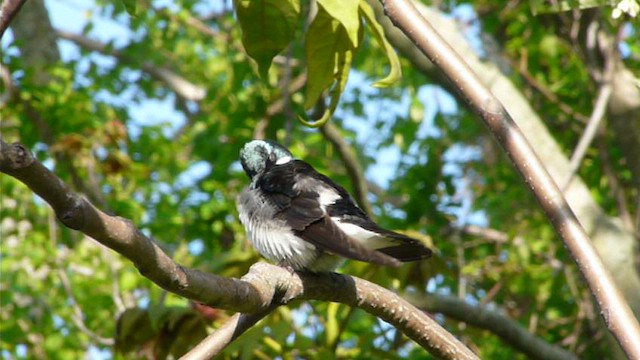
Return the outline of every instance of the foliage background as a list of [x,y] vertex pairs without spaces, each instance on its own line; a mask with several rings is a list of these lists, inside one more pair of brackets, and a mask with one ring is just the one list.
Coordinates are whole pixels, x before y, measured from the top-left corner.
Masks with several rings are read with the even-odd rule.
[[[105,210],[130,219],[159,242],[182,265],[239,278],[259,258],[247,243],[235,209],[235,198],[247,181],[236,158],[243,143],[259,135],[288,144],[293,153],[353,191],[352,180],[341,157],[324,132],[304,127],[295,118],[304,112],[305,93],[297,84],[308,68],[303,44],[307,20],[303,15],[291,43],[262,79],[243,49],[241,32],[230,2],[162,1],[141,4],[131,17],[120,2],[98,1],[90,5],[54,1],[28,1],[2,45],[2,69],[10,74],[10,81],[4,80],[1,119],[2,140],[23,142],[60,177]],[[568,349],[586,360],[613,356],[590,296],[569,256],[519,177],[475,117],[446,92],[450,85],[401,57],[403,78],[392,87],[377,90],[369,85],[387,74],[387,58],[367,31],[354,58],[350,80],[332,120],[366,172],[374,217],[384,226],[409,232],[432,242],[438,253],[432,260],[387,270],[352,261],[340,270],[420,298],[435,292],[499,311],[548,342]],[[0,321],[2,356],[8,358],[114,357],[114,345],[134,357],[183,351],[186,343],[200,339],[206,326],[215,328],[230,315],[224,311],[204,308],[167,293],[147,281],[128,263],[90,239],[58,225],[51,210],[23,186],[5,175],[1,176],[1,258]],[[569,35],[595,23],[618,44],[620,62],[633,74],[639,74],[639,52],[636,22],[612,18],[612,6],[536,14],[535,2],[476,2],[438,2],[430,5],[440,13],[452,17],[485,61],[499,66],[545,122],[565,154],[570,154],[582,133],[602,82],[597,70],[602,63]],[[426,353],[379,320],[345,306],[315,302],[281,308],[225,350],[224,358],[322,358],[328,356],[370,358],[424,358]],[[616,103],[610,102],[609,117],[577,173],[605,214],[623,220],[626,230],[637,237],[640,199],[635,150],[640,137],[630,142],[615,121]],[[483,358],[517,358],[523,356],[489,331],[459,322],[454,314],[433,315]],[[48,16],[62,6],[83,8],[83,29],[71,31],[59,23],[53,29]],[[626,113],[627,122],[640,128],[638,110]],[[310,4],[303,1],[301,14],[308,14]]]

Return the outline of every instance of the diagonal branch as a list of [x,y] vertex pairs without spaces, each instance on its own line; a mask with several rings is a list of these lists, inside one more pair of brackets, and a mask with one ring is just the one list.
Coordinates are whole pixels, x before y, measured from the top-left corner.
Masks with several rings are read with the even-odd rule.
[[41,197],[52,207],[60,221],[67,227],[82,232],[131,260],[141,273],[161,287],[177,294],[212,306],[250,312],[268,305],[273,297],[274,289],[263,288],[269,284],[262,284],[262,288],[245,281],[220,277],[185,268],[178,265],[151,239],[142,234],[129,220],[115,216],[111,216],[94,207],[89,201],[75,193],[54,174],[38,161],[31,154],[23,145],[15,144],[9,145],[0,140],[0,171],[14,177],[28,186],[33,192]]
[[630,308],[615,285],[582,226],[567,203],[558,187],[551,177],[522,133],[500,102],[482,83],[478,77],[462,59],[444,40],[409,0],[385,0],[384,11],[394,24],[403,31],[430,60],[448,77],[472,108],[481,118],[508,155],[541,205],[550,221],[566,245],[595,297],[606,325],[629,357],[640,359],[640,327]]
[[462,300],[454,297],[434,294],[430,294],[426,296],[405,296],[411,303],[428,312],[442,313],[446,316],[466,323],[473,326],[491,331],[514,348],[522,352],[532,359],[561,360],[577,360],[576,356],[570,352],[546,342],[528,331],[515,321],[510,318],[484,306],[473,306]]
[[[600,86],[593,111],[590,117],[586,127],[571,157],[570,164],[569,175],[560,189],[566,191],[578,169],[585,155],[587,150],[593,141],[604,117],[610,97],[612,93],[612,88],[610,80],[608,80]],[[610,78],[612,70],[606,70],[610,75],[606,78]]]
[[[168,68],[159,66],[149,62],[145,62],[140,65],[142,70],[156,79],[165,83],[180,97],[188,100],[199,101],[205,98],[206,90],[202,87],[194,84]],[[119,50],[112,49],[105,44],[78,34],[61,30],[57,30],[56,35],[62,39],[68,40],[85,49],[91,51],[99,52],[106,55],[112,56],[125,63],[133,64],[137,64],[138,62],[130,58]]]
[[353,150],[347,143],[340,133],[339,129],[332,122],[328,122],[323,126],[319,128],[324,137],[330,141],[338,153],[345,166],[348,175],[353,185],[354,195],[356,201],[368,215],[372,215],[371,205],[367,197],[368,193],[368,184],[364,176],[363,170]]
[[[436,356],[446,359],[477,359],[475,355],[452,335],[438,325],[434,320],[397,295],[386,289],[362,279],[334,273],[315,274],[305,273],[292,273],[283,268],[263,263],[256,263],[242,279],[227,278],[183,267],[177,264],[150,238],[141,233],[129,220],[102,212],[85,199],[74,193],[54,174],[45,167],[21,144],[6,144],[0,138],[0,171],[21,181],[51,206],[59,220],[67,227],[80,231],[119,253],[133,262],[141,274],[168,291],[213,307],[248,313],[259,313],[273,306],[286,304],[295,299],[333,301],[360,308],[388,322]],[[229,324],[235,329],[239,325]]]
[[268,315],[279,306],[273,305],[258,313],[246,314],[237,313],[230,318],[219,328],[207,337],[191,350],[180,358],[182,360],[193,360],[208,359],[213,357],[218,354],[232,342],[248,330],[259,321]]
[[12,20],[17,14],[26,1],[27,0],[5,0],[0,6],[0,40],[4,34]]

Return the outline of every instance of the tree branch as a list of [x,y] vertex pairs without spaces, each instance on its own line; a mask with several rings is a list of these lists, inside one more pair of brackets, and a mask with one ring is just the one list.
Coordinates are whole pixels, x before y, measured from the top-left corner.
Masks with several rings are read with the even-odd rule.
[[480,116],[512,161],[538,200],[553,226],[564,241],[577,265],[587,282],[597,302],[606,325],[629,357],[640,359],[640,327],[631,310],[604,267],[587,235],[556,185],[519,129],[498,99],[486,88],[472,70],[444,40],[418,11],[409,0],[387,0],[383,2],[385,12],[394,24],[403,31],[430,60],[444,72],[476,113]]
[[411,303],[428,312],[442,313],[446,316],[466,323],[473,326],[491,331],[515,349],[522,352],[532,359],[561,360],[567,360],[578,359],[575,355],[557,346],[552,345],[540,338],[530,333],[518,323],[510,318],[495,311],[489,309],[485,306],[473,306],[455,297],[432,294],[425,296],[418,296],[404,295]]
[[94,342],[101,345],[113,346],[115,342],[113,338],[106,338],[97,334],[87,327],[84,321],[84,314],[77,302],[74,295],[70,281],[66,273],[62,268],[58,268],[57,272],[62,284],[73,313],[70,316],[72,321],[78,329],[89,337]]
[[[477,358],[470,350],[428,316],[400,297],[386,289],[362,279],[334,273],[317,274],[303,273],[291,273],[283,268],[263,263],[254,264],[242,279],[227,278],[179,266],[151,239],[143,234],[127,219],[108,215],[96,208],[87,200],[74,193],[56,176],[45,167],[21,144],[7,144],[0,139],[0,171],[13,177],[27,185],[33,192],[41,197],[52,207],[58,218],[65,226],[82,232],[131,260],[141,273],[162,288],[184,297],[214,307],[249,313],[261,312],[270,307],[288,303],[294,299],[333,301],[360,308],[392,324],[405,334],[434,355],[446,359],[473,359]],[[237,323],[228,326],[238,328]],[[230,341],[219,341],[224,344]]]
[[[510,79],[499,71],[496,65],[481,59],[462,34],[455,20],[448,17],[433,8],[414,2],[421,12],[438,30],[476,72],[487,87],[500,98],[519,126],[527,136],[528,141],[535,147],[538,154],[557,183],[563,183],[569,167],[569,161],[539,115],[535,112],[527,98]],[[565,194],[571,208],[576,214],[580,222],[591,236],[596,249],[635,313],[640,315],[640,269],[634,265],[640,263],[637,257],[637,233],[629,232],[620,219],[606,214],[582,179],[576,177]],[[632,72],[627,69],[619,70],[625,65],[619,62],[613,82],[614,90],[610,99],[608,118],[615,129],[617,124],[626,127],[619,132],[634,143],[639,139],[629,119],[636,119],[633,110],[638,103],[640,91],[635,85]],[[369,0],[376,13],[376,18],[382,25],[389,40],[400,53],[411,62],[412,66],[449,91],[458,99],[460,104],[471,110],[471,108],[454,89],[453,82],[447,80],[415,46],[413,41],[396,28],[384,14],[382,5],[377,1]],[[636,228],[640,228],[640,211],[637,211]],[[637,198],[637,208],[640,209],[640,197]],[[620,110],[618,114],[613,113],[614,109]],[[630,166],[640,162],[626,163]],[[621,142],[623,149],[627,143]]]
[[[253,136],[254,139],[265,139],[266,134],[266,130],[270,121],[273,116],[282,112],[285,108],[286,101],[281,95],[279,98],[268,106],[266,111],[264,115],[258,122],[254,131]],[[293,93],[298,92],[306,83],[307,78],[306,73],[302,73],[295,78],[291,81],[288,87],[288,92]]]
[[352,182],[355,199],[358,204],[368,215],[372,215],[371,205],[367,197],[368,193],[368,185],[362,169],[354,151],[344,139],[340,133],[339,129],[330,121],[320,128],[321,132],[333,145],[344,164],[348,175]]
[[608,47],[604,52],[604,62],[603,69],[597,72],[598,76],[592,76],[600,80],[600,84],[597,96],[593,110],[586,127],[570,159],[570,164],[569,175],[562,186],[561,189],[565,192],[571,182],[581,163],[598,130],[606,112],[609,101],[613,90],[612,85],[612,80],[614,69],[614,64],[618,59],[617,42],[606,45]]
[[223,307],[239,311],[253,311],[269,304],[273,295],[263,288],[266,284],[253,285],[244,281],[219,277],[182,267],[173,262],[155,242],[138,231],[130,221],[120,217],[108,215],[93,206],[88,200],[74,193],[62,181],[39,162],[32,155],[23,145],[15,144],[9,145],[0,140],[0,171],[12,176],[24,183],[33,191],[51,205],[59,220],[67,227],[82,232],[131,260],[141,273],[164,289],[185,297],[196,300],[215,307]]
[[[188,100],[199,101],[205,98],[206,90],[202,87],[194,84],[175,72],[165,67],[158,66],[149,62],[145,62],[140,65],[142,70],[158,80],[163,82],[180,97]],[[117,50],[108,48],[107,45],[95,40],[87,38],[81,35],[61,30],[56,30],[56,34],[59,38],[71,41],[77,45],[88,50],[98,52],[107,55],[112,56],[125,63],[134,64],[138,63],[121,52]]]
[[218,329],[208,336],[195,347],[186,354],[179,360],[192,360],[209,359],[218,354],[232,342],[258,322],[276,309],[279,305],[272,305],[266,309],[257,313],[247,314],[236,313],[230,318]]
[[5,32],[8,28],[13,18],[14,18],[26,1],[27,0],[5,0],[0,7],[0,39],[2,38]]

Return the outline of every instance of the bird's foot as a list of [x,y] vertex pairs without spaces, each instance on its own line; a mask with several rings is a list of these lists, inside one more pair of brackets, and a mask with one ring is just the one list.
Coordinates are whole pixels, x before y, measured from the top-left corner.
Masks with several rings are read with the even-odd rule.
[[277,265],[287,270],[290,274],[294,274],[296,271],[291,265],[281,262]]

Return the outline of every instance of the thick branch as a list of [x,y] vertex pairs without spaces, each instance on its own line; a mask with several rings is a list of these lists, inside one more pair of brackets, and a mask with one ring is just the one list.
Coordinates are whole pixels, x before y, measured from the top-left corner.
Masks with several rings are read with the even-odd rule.
[[32,155],[23,145],[15,144],[9,145],[0,140],[0,171],[14,177],[22,182],[51,205],[59,220],[67,227],[82,232],[131,260],[142,274],[163,288],[180,295],[216,307],[221,307],[238,311],[250,312],[268,305],[273,297],[274,289],[260,288],[248,282],[221,277],[181,267],[171,260],[154,241],[144,235],[128,220],[120,217],[108,215],[96,208],[84,198],[72,192],[62,181],[39,162]]
[[[495,65],[480,58],[467,42],[455,20],[449,18],[430,7],[415,3],[423,14],[438,30],[476,72],[493,93],[500,98],[538,153],[543,162],[557,183],[563,183],[568,176],[569,161],[541,118],[533,109],[527,99],[508,77],[501,73]],[[637,241],[633,233],[627,230],[620,219],[608,216],[595,200],[585,182],[577,176],[571,183],[565,195],[572,209],[576,214],[580,222],[591,236],[597,250],[636,314],[640,314],[640,274],[634,265]],[[450,91],[461,101],[462,97],[456,92],[451,81],[444,79],[441,71],[437,71],[429,59],[415,47],[413,41],[396,28],[384,14],[381,4],[377,1],[369,0],[376,12],[376,17],[383,26],[390,41],[412,64],[417,69]],[[614,76],[612,94],[608,110],[621,108],[620,104],[613,104],[614,99],[630,101],[624,105],[625,109],[631,110],[636,99],[640,97],[633,95],[640,91],[634,84],[633,77],[627,68],[624,76]],[[640,134],[626,129],[623,133],[634,141],[640,138]],[[627,120],[635,118],[630,111],[621,115],[624,124],[633,124]],[[612,120],[615,115],[610,112],[607,119]],[[471,109],[464,101],[459,103]],[[621,122],[611,121],[612,126]],[[616,98],[615,94],[625,94]]]
[[10,175],[22,182],[51,205],[59,220],[68,227],[82,232],[131,260],[142,274],[166,290],[210,306],[243,312],[260,312],[274,305],[287,303],[294,299],[334,301],[360,308],[392,324],[405,334],[436,356],[447,359],[476,359],[475,355],[427,315],[417,309],[405,300],[388,290],[364,280],[336,273],[316,274],[293,274],[282,268],[262,263],[255,264],[242,279],[226,278],[182,267],[173,262],[154,241],[143,234],[128,220],[106,214],[93,206],[90,202],[74,193],[57,177],[39,162],[22,144],[7,144],[0,140],[0,172]]
[[407,297],[412,303],[420,308],[430,312],[441,313],[448,317],[464,322],[470,325],[488,330],[497,335],[512,347],[524,353],[532,359],[561,360],[567,360],[578,359],[575,355],[559,347],[551,345],[528,331],[515,321],[506,316],[482,306],[474,306],[454,297],[431,294],[427,296]]
[[604,267],[587,235],[567,203],[559,189],[542,164],[522,133],[496,97],[486,88],[475,74],[456,52],[452,49],[417,10],[410,0],[383,0],[385,12],[392,22],[408,36],[424,54],[448,76],[471,107],[482,119],[508,155],[540,203],[552,224],[564,241],[596,299],[605,323],[629,357],[640,359],[640,327],[629,307]]
[[26,1],[27,0],[5,0],[0,7],[0,40],[4,34],[12,20]]

